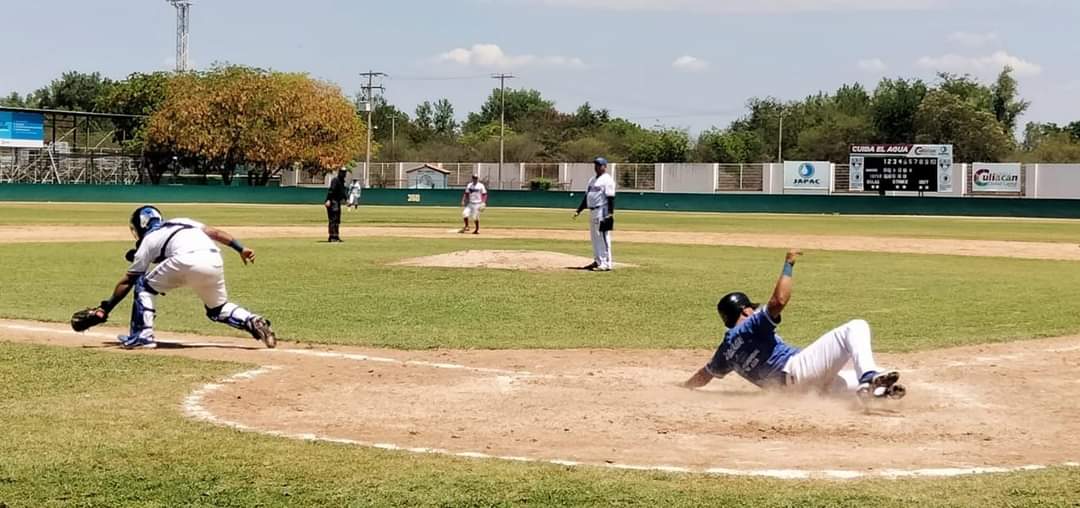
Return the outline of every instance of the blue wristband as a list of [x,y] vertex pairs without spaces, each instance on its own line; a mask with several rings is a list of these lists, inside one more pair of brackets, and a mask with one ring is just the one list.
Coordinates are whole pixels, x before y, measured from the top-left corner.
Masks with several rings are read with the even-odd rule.
[[782,274],[783,276],[792,277],[793,273],[793,263],[789,262],[786,261],[784,265],[783,271]]
[[244,249],[243,245],[238,241],[238,240],[234,239],[229,243],[229,246],[237,252],[242,253]]

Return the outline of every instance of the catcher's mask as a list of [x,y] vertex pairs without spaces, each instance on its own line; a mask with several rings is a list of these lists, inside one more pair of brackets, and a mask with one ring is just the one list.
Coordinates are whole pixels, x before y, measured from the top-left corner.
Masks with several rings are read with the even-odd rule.
[[741,292],[734,292],[724,295],[717,304],[717,310],[727,328],[733,328],[738,321],[744,309],[748,307],[753,308],[757,307],[751,301],[747,295]]
[[129,222],[129,227],[136,240],[140,240],[149,232],[156,228],[164,221],[161,212],[155,207],[151,205],[145,205],[138,208],[133,212]]

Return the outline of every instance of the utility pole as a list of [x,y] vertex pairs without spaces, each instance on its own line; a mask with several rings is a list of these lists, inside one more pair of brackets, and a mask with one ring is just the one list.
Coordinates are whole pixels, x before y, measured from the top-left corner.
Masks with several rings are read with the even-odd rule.
[[374,108],[374,90],[378,90],[382,93],[385,93],[385,89],[382,85],[374,86],[372,81],[377,77],[383,77],[388,75],[381,72],[370,71],[360,74],[360,76],[367,78],[367,85],[362,87],[364,93],[365,105],[365,109],[367,113],[367,137],[366,158],[363,179],[363,186],[368,188],[370,171],[372,138],[374,127],[372,124],[372,116]]
[[782,105],[779,110],[779,123],[778,146],[778,150],[777,163],[783,163],[783,157],[782,153],[783,147],[783,127],[784,111]]
[[189,30],[190,26],[189,21],[190,9],[192,2],[189,0],[165,0],[174,6],[177,12],[176,23],[176,59],[175,64],[177,72],[184,72],[188,70],[188,46]]
[[502,174],[504,162],[505,121],[505,80],[516,78],[510,74],[501,73],[499,74],[493,74],[492,78],[500,80],[500,99],[501,103],[500,122],[500,156],[498,171],[499,188],[501,189],[503,183]]
[[391,159],[396,161],[395,148],[396,150],[396,115],[391,117],[392,122],[391,137]]

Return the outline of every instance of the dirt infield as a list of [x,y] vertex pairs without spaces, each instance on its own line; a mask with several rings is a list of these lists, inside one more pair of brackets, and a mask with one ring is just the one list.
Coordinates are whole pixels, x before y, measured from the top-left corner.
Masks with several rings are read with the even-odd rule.
[[[775,248],[800,248],[811,250],[855,251],[997,257],[1080,261],[1080,247],[1065,243],[852,236],[827,236],[772,234],[733,234],[688,232],[615,231],[615,242],[696,245],[714,245]],[[102,241],[131,241],[130,234],[125,227],[81,226],[0,226],[0,243]],[[461,238],[455,230],[417,227],[342,227],[342,235],[346,237]],[[325,238],[325,228],[320,226],[259,226],[255,227],[228,227],[229,231],[242,238]],[[486,229],[480,238],[507,239],[544,239],[588,242],[588,232],[572,230],[508,229]]]
[[[471,249],[436,255],[405,259],[391,264],[397,266],[459,268],[478,268],[527,271],[557,271],[571,269],[580,269],[593,261],[589,258],[554,252],[521,250],[475,250]],[[616,267],[622,268],[636,266],[617,262]]]
[[[305,348],[288,344],[270,351],[249,340],[168,335],[159,340],[173,342],[173,347],[118,354],[159,354],[244,362],[263,367],[200,388],[179,405],[191,417],[236,428],[282,436],[471,457],[707,473],[754,474],[786,478],[951,475],[1075,463],[1080,457],[1080,408],[1072,400],[1080,385],[1071,373],[1080,368],[1080,336],[880,357],[879,362],[900,368],[910,393],[902,402],[867,413],[851,403],[761,392],[737,379],[725,379],[696,392],[674,386],[709,358],[710,351],[570,350],[412,352],[347,348]],[[0,320],[0,340],[116,350],[109,338],[121,330],[100,329],[87,335],[74,334],[61,325]]]

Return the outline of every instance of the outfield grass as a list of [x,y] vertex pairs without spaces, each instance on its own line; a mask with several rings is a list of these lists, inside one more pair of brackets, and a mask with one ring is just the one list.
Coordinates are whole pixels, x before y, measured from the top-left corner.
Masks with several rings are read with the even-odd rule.
[[[249,242],[259,253],[258,264],[244,268],[234,254],[227,254],[227,272],[232,299],[270,317],[284,340],[410,348],[565,348],[588,347],[645,348],[714,347],[723,329],[714,311],[719,295],[741,288],[760,301],[768,297],[782,264],[782,251],[750,248],[632,244],[615,244],[616,259],[642,266],[603,274],[574,271],[547,273],[386,266],[397,259],[472,248],[552,250],[587,256],[590,247],[586,243],[526,240],[369,238],[336,245],[306,240],[268,239]],[[1080,301],[1075,263],[1013,259],[839,252],[808,252],[796,268],[794,297],[785,317],[782,334],[796,344],[806,344],[842,322],[859,317],[869,320],[875,329],[875,345],[881,351],[906,351],[1080,332],[1080,315],[1055,303]],[[0,317],[66,321],[73,311],[104,299],[127,266],[121,257],[127,243],[0,244]],[[187,289],[159,298],[159,324],[162,329],[211,334],[229,334],[232,330],[206,320],[201,304]],[[125,323],[128,302],[115,312],[114,322]]]
[[1042,471],[936,480],[868,481],[787,481],[630,472],[427,456],[324,443],[309,443],[240,432],[186,420],[179,415],[179,401],[196,386],[246,368],[238,365],[159,356],[110,353],[51,347],[0,343],[0,506],[216,506],[433,506],[456,507],[505,506],[749,506],[753,507],[808,506],[896,507],[905,506],[1075,506],[1080,496],[1080,470],[1055,468]]
[[[808,215],[775,215],[621,211],[618,215],[619,229],[623,230],[782,234],[843,235],[1065,242],[1080,243],[1080,220],[1044,220],[1022,219]],[[223,205],[193,205],[163,204],[161,209],[168,217],[189,216],[211,224],[224,225],[321,225],[326,223],[325,210],[318,204],[307,206]],[[0,203],[0,225],[70,224],[125,225],[135,204],[35,204]],[[343,213],[345,225],[456,226],[460,220],[460,209],[444,207],[370,207]],[[585,225],[570,220],[570,211],[553,209],[501,209],[495,204],[483,215],[485,227],[502,228],[581,229]]]

